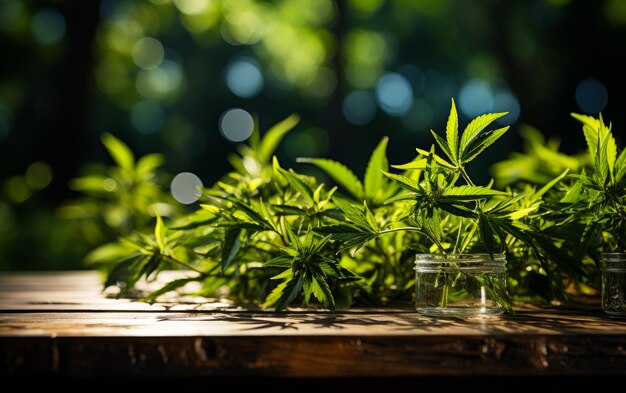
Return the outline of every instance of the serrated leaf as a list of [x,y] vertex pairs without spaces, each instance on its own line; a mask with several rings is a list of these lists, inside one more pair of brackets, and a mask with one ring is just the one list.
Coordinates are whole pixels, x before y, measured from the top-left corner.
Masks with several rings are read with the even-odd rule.
[[495,196],[504,195],[508,195],[507,193],[480,186],[473,186],[463,185],[446,189],[439,198],[445,200],[464,201],[468,201],[484,199]]
[[572,186],[561,199],[560,202],[563,203],[573,203],[578,202],[580,198],[580,194],[582,190],[582,181],[578,180]]
[[283,290],[282,294],[277,301],[275,307],[275,312],[281,311],[294,301],[297,296],[301,291],[303,286],[304,278],[303,274],[296,276],[292,277],[287,283]]
[[606,185],[609,175],[608,150],[609,139],[605,137],[603,141],[598,145],[598,148],[594,162],[595,172],[599,179],[601,185]]
[[365,213],[362,207],[358,205],[355,205],[347,201],[337,198],[333,198],[333,202],[344,214],[347,219],[360,226],[364,228],[369,228],[370,226],[365,215]]
[[617,146],[615,140],[612,135],[611,132],[607,132],[605,138],[607,146],[607,151],[606,156],[608,168],[612,179],[614,179],[614,170],[617,157]]
[[390,166],[397,169],[406,170],[422,170],[426,168],[427,166],[427,160],[422,158],[420,158],[408,163],[399,165],[392,165]]
[[134,165],[134,156],[130,148],[124,143],[119,139],[109,133],[104,133],[101,137],[101,141],[117,165],[121,168],[125,170],[132,170]]
[[285,280],[276,286],[267,296],[263,304],[263,307],[272,307],[278,300],[283,294],[287,285],[289,281],[290,280]]
[[457,162],[458,160],[459,143],[458,142],[458,116],[454,99],[452,97],[451,104],[451,108],[449,116],[446,127],[446,136],[447,144],[449,151],[450,155],[448,156],[452,162]]
[[518,220],[537,210],[539,207],[538,203],[537,205],[532,206],[527,208],[515,210],[506,216],[512,220]]
[[464,153],[460,160],[463,163],[467,163],[472,160],[488,147],[492,144],[504,134],[504,133],[511,127],[507,126],[502,128],[487,132],[481,134],[470,143]]
[[284,177],[291,186],[299,192],[309,205],[314,205],[315,203],[313,196],[313,192],[314,192],[308,184],[297,176],[296,174],[286,170],[279,168],[279,171]]
[[428,157],[432,155],[435,160],[436,163],[450,169],[456,169],[455,166],[445,160],[436,154],[417,148],[416,147],[416,151],[421,155],[425,157]]
[[299,115],[293,114],[279,122],[269,129],[263,137],[258,147],[257,156],[261,162],[268,162],[270,158],[273,154],[276,148],[284,136],[290,131],[299,123],[300,119]]
[[598,132],[600,123],[598,119],[596,119],[591,116],[572,113],[571,112],[571,116],[583,124],[583,132],[588,146],[588,150],[590,154],[590,158],[592,159],[592,164],[594,163],[595,157],[598,147]]
[[481,241],[486,250],[489,255],[493,258],[493,254],[496,253],[497,244],[494,230],[489,221],[483,214],[479,215],[478,228]]
[[431,133],[437,143],[446,156],[453,162],[457,162],[455,157],[452,153],[446,141],[442,138],[433,130],[431,130]]
[[311,287],[313,294],[317,300],[321,303],[326,307],[330,309],[334,309],[335,305],[335,301],[329,286],[325,279],[321,277],[313,277],[311,283]]
[[398,182],[400,186],[410,191],[417,193],[423,193],[419,185],[419,182],[406,176],[398,175],[386,172],[383,172],[384,176],[385,176],[394,181]]
[[269,260],[264,263],[264,266],[269,267],[278,267],[283,268],[290,267],[294,258],[291,256],[282,255],[277,257],[276,257]]
[[471,121],[465,129],[462,135],[460,144],[459,149],[459,155],[463,157],[463,153],[472,142],[478,137],[481,132],[493,122],[498,119],[508,114],[508,112],[501,112],[499,113],[491,113],[482,115],[477,117]]
[[340,185],[344,188],[354,197],[359,200],[364,199],[364,194],[363,185],[355,174],[348,168],[339,162],[328,159],[310,158],[298,158],[296,162],[309,163],[316,166],[321,169]]
[[240,249],[241,245],[240,236],[240,229],[228,229],[223,242],[221,256],[221,267],[223,274],[230,265],[231,265],[234,260],[236,255]]
[[379,143],[373,152],[369,160],[366,170],[364,180],[364,196],[369,200],[374,200],[376,196],[381,190],[385,182],[384,181],[383,171],[388,171],[388,161],[386,155],[386,150],[389,137],[384,137]]

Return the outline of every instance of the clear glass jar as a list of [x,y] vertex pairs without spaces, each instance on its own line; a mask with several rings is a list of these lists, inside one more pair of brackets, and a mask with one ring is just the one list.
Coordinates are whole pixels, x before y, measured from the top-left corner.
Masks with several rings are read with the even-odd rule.
[[626,316],[626,253],[602,253],[602,307],[603,311],[609,314],[622,316]]
[[506,260],[504,254],[494,254],[493,258],[488,254],[418,254],[415,261],[416,281],[416,310],[424,315],[443,317],[475,317],[497,315],[504,313],[508,304],[508,295],[506,289]]

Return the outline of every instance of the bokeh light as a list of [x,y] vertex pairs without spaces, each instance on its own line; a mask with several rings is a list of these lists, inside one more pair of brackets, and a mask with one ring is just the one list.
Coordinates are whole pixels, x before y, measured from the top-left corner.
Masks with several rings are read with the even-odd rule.
[[242,142],[249,138],[253,131],[254,127],[254,121],[251,115],[245,110],[238,108],[233,108],[224,112],[220,118],[219,125],[220,130],[225,139],[232,142]]
[[579,108],[584,112],[588,114],[597,114],[603,110],[608,103],[608,92],[606,87],[603,83],[596,79],[591,78],[582,81],[576,86],[575,96],[576,102]]
[[226,75],[226,82],[227,86],[232,93],[242,98],[250,98],[255,96],[262,90],[264,83],[264,79],[257,62],[250,58],[244,57],[246,58],[239,58],[233,61],[227,66]]
[[349,122],[355,125],[364,125],[370,123],[375,117],[377,110],[375,98],[371,92],[359,90],[351,92],[344,98],[342,108],[344,116]]
[[518,99],[511,93],[507,91],[501,91],[503,92],[498,92],[494,95],[494,99],[493,112],[508,112],[510,113],[496,121],[500,124],[507,125],[511,125],[516,122],[520,115],[520,105]]
[[151,134],[160,130],[164,123],[165,119],[165,111],[162,105],[156,101],[146,100],[138,103],[133,106],[130,111],[130,119],[131,123],[140,133],[147,134]]
[[163,46],[159,40],[151,37],[143,37],[134,44],[132,50],[132,57],[135,64],[140,68],[146,70],[152,70],[159,66],[163,61],[165,52]]
[[413,93],[412,88],[408,80],[400,74],[394,73],[389,73],[382,77],[377,84],[376,89],[376,96],[379,106],[387,113],[393,116],[402,116],[409,110],[413,102]]
[[65,18],[61,12],[56,9],[47,7],[39,10],[34,16],[31,23],[31,31],[35,39],[39,42],[46,45],[54,44],[60,41],[64,36],[66,32],[66,23]]
[[29,199],[32,195],[32,191],[26,182],[23,176],[14,176],[6,181],[4,184],[4,191],[7,197],[12,201],[16,203],[20,203],[25,201]]
[[203,13],[209,6],[210,0],[173,0],[176,7],[183,13],[189,15],[195,15]]
[[494,104],[494,97],[493,92],[489,84],[482,80],[473,79],[464,84],[459,93],[458,98],[458,103],[460,110],[466,117],[471,118],[478,116],[484,113],[492,111]]
[[201,179],[196,175],[190,172],[183,172],[176,175],[171,182],[170,187],[172,195],[177,202],[184,204],[190,204],[196,202],[201,195],[200,189],[203,185]]
[[183,72],[181,68],[176,62],[169,60],[164,60],[159,67],[151,70],[143,70],[137,75],[136,84],[137,91],[144,97],[154,99],[166,99],[175,95],[182,86],[183,78]]
[[52,171],[50,167],[46,162],[37,161],[29,165],[25,173],[25,181],[28,186],[33,189],[44,189],[51,183],[53,175]]

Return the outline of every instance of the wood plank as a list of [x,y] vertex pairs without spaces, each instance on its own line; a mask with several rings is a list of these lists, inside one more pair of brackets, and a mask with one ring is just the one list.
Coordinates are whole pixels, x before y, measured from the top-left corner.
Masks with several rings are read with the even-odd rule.
[[101,291],[101,277],[93,272],[44,274],[14,274],[0,276],[0,375],[26,375],[83,377],[90,376],[247,376],[348,377],[518,375],[581,375],[626,374],[626,321],[609,318],[597,310],[575,310],[522,307],[515,315],[488,319],[432,319],[403,308],[389,310],[353,309],[348,312],[327,312],[308,309],[276,314],[254,307],[246,307],[225,301],[207,303],[205,299],[191,298],[179,305],[175,298],[152,306],[127,299],[116,300]]

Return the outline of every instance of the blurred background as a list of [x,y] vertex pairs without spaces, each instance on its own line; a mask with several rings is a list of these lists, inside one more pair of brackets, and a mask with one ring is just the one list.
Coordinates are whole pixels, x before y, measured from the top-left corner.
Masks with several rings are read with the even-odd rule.
[[[521,149],[522,140],[515,130],[521,124],[533,125],[548,137],[561,138],[561,150],[575,154],[585,147],[580,127],[568,114],[573,111],[594,114],[601,111],[619,131],[625,126],[622,59],[626,34],[626,0],[539,0],[517,1],[479,0],[424,0],[402,1],[368,0],[81,0],[69,1],[0,0],[0,270],[81,268],[84,255],[91,248],[148,224],[146,205],[162,203],[170,212],[188,209],[186,197],[177,196],[174,185],[210,185],[229,169],[227,158],[249,136],[256,118],[262,131],[295,111],[303,118],[298,128],[289,134],[277,153],[282,162],[304,172],[312,170],[294,163],[297,156],[322,156],[340,160],[362,175],[370,152],[383,135],[390,135],[389,154],[391,164],[410,161],[417,146],[428,148],[432,142],[428,129],[443,130],[452,97],[456,99],[462,122],[488,111],[510,111],[501,121],[514,127],[484,161],[472,165],[473,174],[488,182],[488,166]],[[157,156],[145,165],[141,184],[119,179],[99,138],[108,131],[128,144],[137,157],[154,152],[164,154],[163,169]]]

